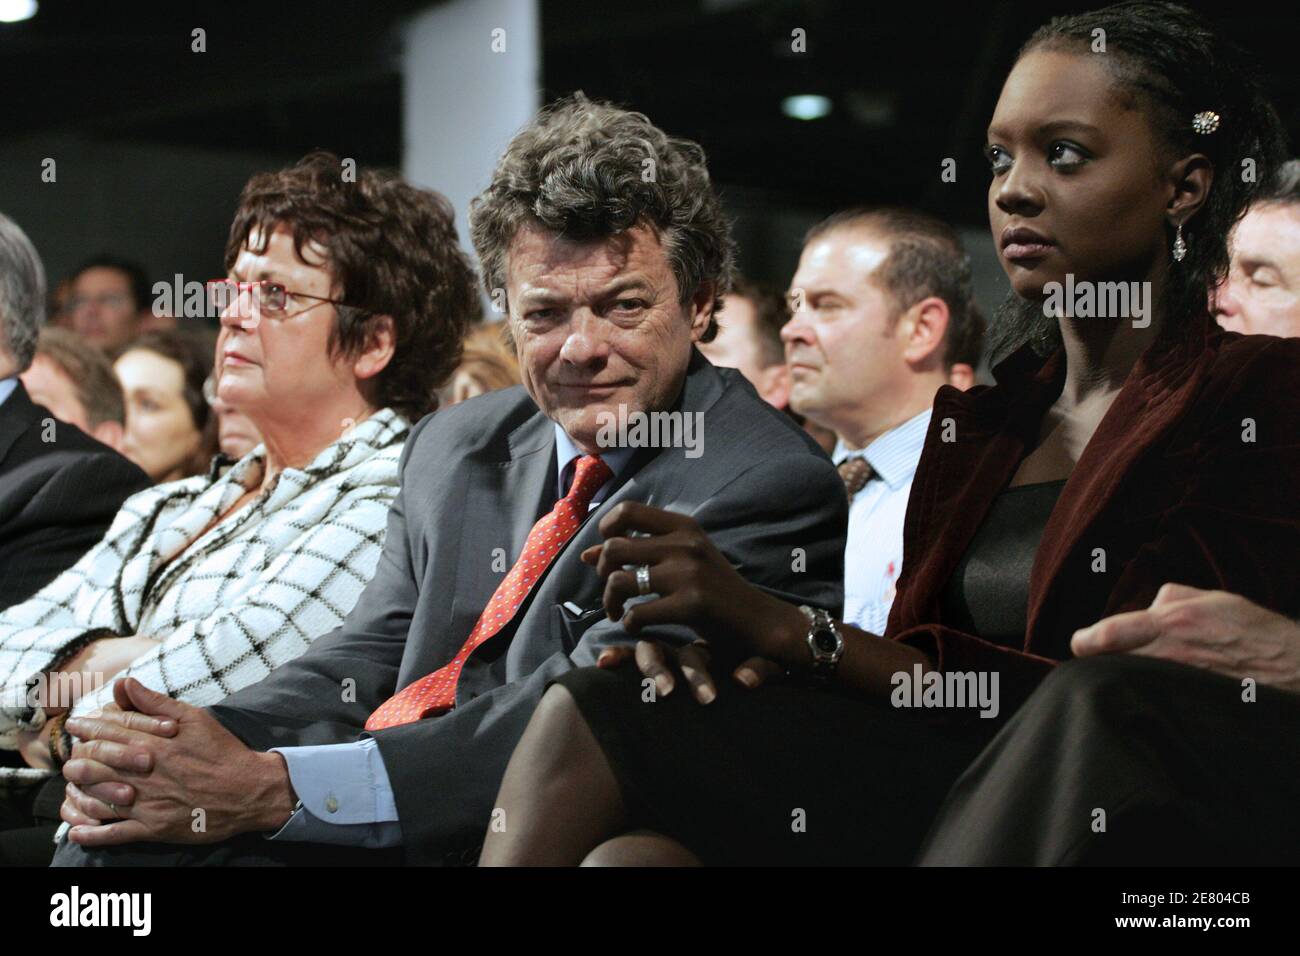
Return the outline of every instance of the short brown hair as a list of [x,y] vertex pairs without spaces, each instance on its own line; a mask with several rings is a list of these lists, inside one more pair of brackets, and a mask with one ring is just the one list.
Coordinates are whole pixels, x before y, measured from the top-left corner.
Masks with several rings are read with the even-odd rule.
[[122,388],[106,355],[100,350],[89,345],[72,332],[63,328],[47,327],[41,330],[36,345],[36,356],[46,358],[74,383],[77,398],[85,409],[89,424],[94,427],[107,422],[125,423],[125,408]]
[[[702,148],[692,141],[668,136],[644,115],[576,93],[545,108],[510,142],[497,165],[489,186],[470,203],[471,233],[489,296],[505,286],[506,254],[521,226],[532,223],[576,241],[612,237],[642,222],[654,228],[667,253],[683,306],[707,283],[713,287],[715,313],[731,285],[736,250],[729,225],[711,183]],[[716,321],[711,318],[702,340],[711,341],[716,334]]]
[[394,324],[395,352],[385,369],[362,388],[376,407],[391,407],[412,421],[437,407],[437,390],[458,366],[461,338],[468,324],[482,315],[473,268],[468,256],[460,247],[451,204],[443,195],[413,186],[389,171],[356,170],[355,181],[344,181],[344,161],[330,152],[314,151],[289,168],[253,176],[243,190],[226,245],[225,266],[229,271],[254,229],[260,230],[263,246],[277,224],[290,228],[298,255],[309,240],[324,246],[340,298],[348,304],[336,308],[338,317],[330,348],[351,355],[363,349],[371,332],[366,320],[374,315],[390,315]]
[[811,228],[805,238],[805,244],[831,231],[855,228],[873,232],[890,241],[890,252],[872,276],[890,296],[899,314],[924,299],[933,296],[943,300],[949,308],[949,321],[945,336],[943,362],[947,370],[957,361],[977,366],[983,347],[985,321],[975,302],[970,262],[959,236],[951,226],[936,217],[915,210],[896,207],[863,208],[859,207],[836,212]]

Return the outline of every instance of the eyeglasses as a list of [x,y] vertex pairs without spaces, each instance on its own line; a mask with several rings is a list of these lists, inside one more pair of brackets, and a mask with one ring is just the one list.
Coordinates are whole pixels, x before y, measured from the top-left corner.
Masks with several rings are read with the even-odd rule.
[[[210,280],[206,284],[209,308],[219,315],[238,302],[243,292],[249,291],[251,304],[258,314],[277,320],[283,320],[300,314],[323,303],[346,307],[342,301],[288,290],[284,285],[270,280],[260,280],[245,282],[227,278]],[[311,300],[313,304],[294,309],[297,300]]]
[[77,312],[92,304],[104,307],[119,307],[131,304],[131,296],[120,293],[106,293],[93,296],[77,296],[69,299],[66,307],[69,312]]

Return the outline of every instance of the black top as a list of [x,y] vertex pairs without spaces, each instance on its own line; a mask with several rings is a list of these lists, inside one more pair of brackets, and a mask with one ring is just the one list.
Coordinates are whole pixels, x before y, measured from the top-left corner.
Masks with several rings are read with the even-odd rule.
[[992,642],[1020,648],[1026,634],[1030,573],[1043,531],[1066,480],[1062,480],[1006,488],[994,501],[989,512],[944,590],[942,602],[943,624]]

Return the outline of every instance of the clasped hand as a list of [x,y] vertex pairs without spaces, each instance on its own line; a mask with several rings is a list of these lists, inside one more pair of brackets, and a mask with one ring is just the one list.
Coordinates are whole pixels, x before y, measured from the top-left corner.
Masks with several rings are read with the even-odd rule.
[[249,749],[205,711],[153,691],[131,677],[114,684],[114,704],[95,714],[68,720],[67,731],[79,739],[62,771],[67,782],[61,818],[72,826],[68,839],[83,846],[102,846],[146,840],[187,844],[217,842],[258,827],[269,829],[284,822],[292,808],[292,792],[282,757]]

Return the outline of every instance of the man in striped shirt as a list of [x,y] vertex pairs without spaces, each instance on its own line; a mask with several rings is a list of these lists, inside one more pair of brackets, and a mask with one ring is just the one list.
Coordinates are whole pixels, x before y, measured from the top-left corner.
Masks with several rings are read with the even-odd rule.
[[970,356],[979,354],[984,324],[972,296],[970,266],[955,231],[928,215],[900,209],[852,210],[834,214],[809,231],[790,293],[793,318],[781,329],[791,381],[791,409],[836,433],[837,442],[832,455],[851,499],[845,560],[845,621],[883,635],[903,557],[903,525],[912,481],[930,423],[931,406],[936,391],[945,384],[972,380]]

